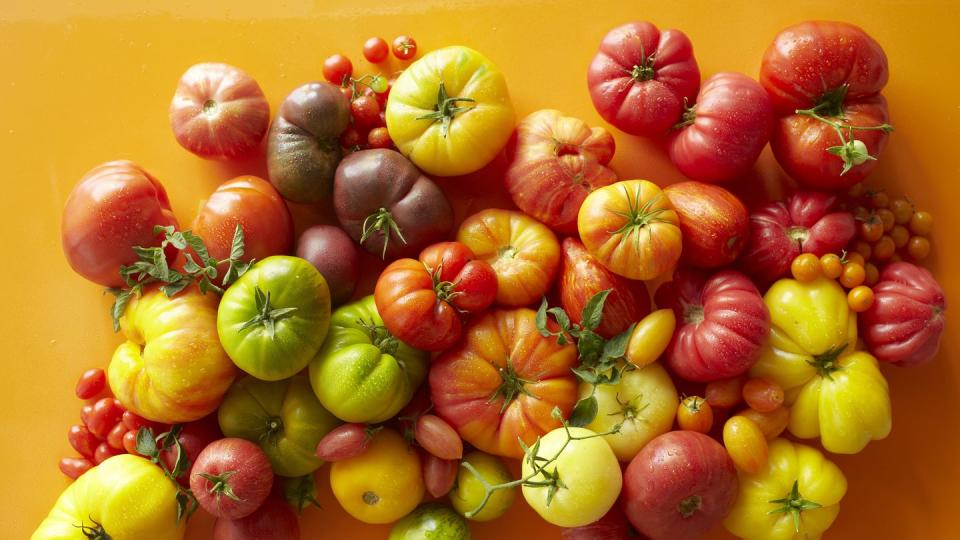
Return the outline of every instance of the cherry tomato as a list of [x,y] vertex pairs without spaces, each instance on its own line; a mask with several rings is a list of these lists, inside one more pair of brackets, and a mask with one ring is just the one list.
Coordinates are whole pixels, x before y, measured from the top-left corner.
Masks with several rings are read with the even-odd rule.
[[845,257],[841,257],[844,264],[849,263],[853,263],[861,265],[865,264],[866,258],[862,254],[855,252],[851,253],[847,253]]
[[843,270],[843,266],[839,256],[833,253],[829,253],[824,255],[820,258],[821,272],[823,276],[829,279],[835,279],[839,278]]
[[681,429],[703,433],[709,432],[713,424],[713,411],[711,406],[704,398],[697,396],[689,396],[683,400],[678,408],[677,415],[678,424]]
[[340,86],[339,88],[340,92],[344,95],[348,102],[352,101],[354,98],[354,92],[352,86],[349,85],[345,86]]
[[98,465],[109,458],[122,453],[123,452],[112,447],[106,442],[101,442],[95,449],[93,461]]
[[791,272],[795,279],[802,282],[808,282],[816,280],[820,275],[820,261],[816,255],[812,253],[803,253],[795,258],[791,264]]
[[848,189],[847,194],[850,197],[855,199],[861,197],[865,192],[865,188],[864,183],[860,182],[853,185]]
[[414,436],[417,442],[429,453],[441,459],[448,460],[459,460],[463,454],[463,444],[459,434],[451,425],[434,414],[425,414],[417,419],[414,430]]
[[874,260],[883,261],[888,260],[896,252],[896,246],[893,240],[890,236],[884,235],[873,245],[872,252],[872,257]]
[[353,68],[351,61],[346,56],[339,54],[330,55],[324,62],[323,67],[323,74],[326,80],[337,85],[341,85],[347,79],[352,76]]
[[375,125],[379,122],[380,106],[375,97],[367,95],[362,95],[354,99],[351,105],[351,114],[356,125],[360,127],[370,127]]
[[848,293],[848,305],[851,310],[858,313],[864,312],[872,306],[874,301],[874,294],[872,288],[861,285],[851,289]]
[[747,418],[754,422],[760,429],[768,441],[777,438],[786,428],[789,422],[790,413],[787,407],[780,407],[770,412],[764,413],[748,408],[736,413],[737,416],[742,416]]
[[893,227],[889,235],[893,241],[896,248],[899,249],[907,245],[910,238],[910,234],[907,228],[898,224]]
[[909,239],[907,246],[907,251],[910,256],[911,257],[916,260],[922,260],[929,256],[931,249],[931,245],[929,240],[922,236],[914,236]]
[[119,401],[115,398],[105,397],[96,402],[86,422],[88,428],[97,438],[104,440],[107,436],[114,425],[121,421],[124,410]]
[[766,438],[758,425],[746,417],[735,415],[727,420],[724,426],[722,438],[728,453],[737,468],[748,473],[758,473],[766,464],[768,455],[768,446]]
[[869,243],[863,240],[857,240],[854,245],[854,253],[859,254],[862,260],[869,259],[872,255],[873,248]]
[[388,43],[383,38],[377,37],[372,37],[367,39],[363,47],[363,55],[368,62],[376,64],[385,61],[390,51]]
[[884,232],[889,232],[895,224],[895,217],[893,212],[886,208],[876,210],[876,216],[880,221],[882,225]]
[[860,285],[865,281],[865,271],[862,264],[854,262],[849,262],[844,265],[843,273],[840,278],[840,283],[846,288],[851,289]]
[[896,225],[904,225],[908,223],[914,212],[913,205],[905,199],[899,198],[891,201],[889,208],[893,212]]
[[77,383],[75,391],[78,398],[84,400],[92,398],[102,392],[106,385],[106,378],[104,370],[99,368],[94,368],[86,371],[81,375]]
[[368,86],[374,93],[378,94],[382,94],[386,92],[389,88],[389,84],[386,78],[378,74],[373,76],[371,80],[369,81]]
[[68,440],[71,446],[82,456],[88,458],[93,458],[96,447],[99,443],[98,439],[84,425],[72,425],[68,432]]
[[81,408],[80,419],[84,426],[88,426],[89,419],[92,414],[93,410],[93,405],[85,405]]
[[875,214],[860,223],[859,234],[861,238],[869,242],[876,242],[884,233],[883,224]]
[[741,376],[711,382],[706,385],[705,394],[705,398],[708,404],[715,408],[729,408],[738,405],[742,399],[742,388],[745,378]]
[[878,192],[874,192],[869,194],[870,200],[871,205],[876,209],[887,208],[889,205],[889,197],[883,190]]
[[128,453],[134,455],[139,455],[136,448],[137,435],[137,431],[132,430],[125,432],[122,439],[123,449]]
[[140,427],[148,427],[156,431],[156,424],[153,422],[143,418],[130,411],[124,411],[122,415],[121,421],[128,431],[132,431],[136,432]]
[[74,481],[83,474],[93,467],[93,463],[88,459],[84,458],[62,458],[59,463],[59,467],[62,473]]
[[128,431],[126,426],[122,422],[118,422],[110,431],[107,436],[106,441],[110,447],[119,450],[123,450],[123,437]]
[[340,135],[340,143],[342,147],[349,149],[362,145],[365,138],[355,126],[350,126]]
[[865,275],[865,279],[864,283],[868,286],[871,287],[876,284],[879,280],[879,269],[875,264],[871,263],[864,264]]
[[401,60],[407,60],[415,57],[417,50],[417,43],[412,37],[401,35],[394,39],[392,49],[395,57]]
[[923,211],[918,211],[913,214],[909,222],[910,229],[914,234],[924,236],[929,235],[932,230],[933,217],[929,212]]
[[367,143],[372,148],[390,148],[394,145],[386,127],[378,127],[371,130],[370,131],[367,136]]
[[750,408],[760,412],[770,412],[782,406],[784,401],[784,392],[781,386],[775,382],[761,378],[747,380],[743,387],[743,399]]

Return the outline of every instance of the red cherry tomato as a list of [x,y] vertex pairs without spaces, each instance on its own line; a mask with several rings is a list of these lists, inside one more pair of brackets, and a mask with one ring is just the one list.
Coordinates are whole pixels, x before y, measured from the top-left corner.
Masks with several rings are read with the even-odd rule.
[[374,64],[382,62],[387,59],[390,49],[388,44],[383,38],[377,37],[371,37],[364,43],[363,54],[366,60]]
[[354,96],[353,94],[353,90],[352,86],[348,85],[346,86],[340,86],[339,88],[340,92],[344,95],[348,102],[353,100]]
[[89,431],[87,427],[80,425],[72,425],[68,432],[68,440],[71,446],[82,456],[86,458],[93,458],[95,450],[100,441]]
[[124,411],[121,418],[122,423],[128,431],[136,432],[141,427],[147,427],[152,429],[156,432],[157,427],[155,423],[141,417],[130,411]]
[[114,398],[106,397],[97,401],[94,405],[87,419],[86,424],[91,433],[101,440],[105,440],[111,429],[121,420],[124,410],[119,401]]
[[374,126],[379,122],[380,106],[375,97],[367,95],[362,95],[354,99],[351,105],[351,112],[355,125],[362,127],[370,127]]
[[352,76],[353,68],[351,61],[346,56],[339,54],[330,55],[324,62],[323,67],[323,74],[326,80],[334,84],[341,85],[345,80]]
[[122,422],[118,422],[108,433],[106,440],[109,446],[117,450],[123,450],[123,437],[128,431],[126,427]]
[[416,56],[417,50],[417,42],[411,37],[401,35],[394,39],[392,49],[395,57],[402,60],[407,60]]
[[362,145],[365,138],[355,126],[350,126],[340,135],[340,145],[344,148],[351,149]]
[[132,430],[124,433],[122,440],[123,448],[128,454],[139,455],[136,448],[137,434],[137,430]]
[[84,473],[93,467],[93,463],[89,459],[83,458],[62,458],[59,463],[59,467],[62,473],[71,479],[75,480]]
[[106,378],[104,370],[99,368],[94,368],[86,371],[81,375],[77,383],[75,392],[77,397],[84,400],[92,398],[102,392],[106,385]]
[[85,405],[81,408],[80,419],[84,426],[88,426],[89,419],[92,414],[93,410],[93,405]]
[[367,142],[371,148],[390,148],[394,145],[389,135],[387,128],[383,127],[377,127],[370,131],[367,136]]
[[102,442],[95,449],[93,461],[98,465],[109,458],[123,453],[122,451],[111,447],[107,442]]

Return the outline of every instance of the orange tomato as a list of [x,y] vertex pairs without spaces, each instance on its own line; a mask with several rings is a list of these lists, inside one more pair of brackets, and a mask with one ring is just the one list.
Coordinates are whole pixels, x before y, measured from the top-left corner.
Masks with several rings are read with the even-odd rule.
[[713,423],[713,413],[712,408],[708,402],[703,398],[698,396],[689,396],[682,401],[678,408],[677,415],[678,424],[682,430],[694,431],[702,433],[707,433],[711,430]]
[[883,261],[887,260],[895,253],[896,249],[895,243],[891,237],[887,235],[883,235],[873,246],[873,260]]
[[874,301],[874,295],[873,290],[869,287],[861,285],[853,288],[848,293],[848,305],[851,310],[858,313],[864,312],[872,306]]
[[911,257],[916,260],[922,260],[929,256],[931,249],[930,241],[926,238],[921,236],[911,237],[907,245],[907,251],[910,256]]
[[907,199],[899,198],[892,201],[891,202],[889,207],[894,215],[895,224],[900,225],[904,225],[908,223],[914,212],[913,206]]
[[543,224],[520,212],[498,209],[486,209],[469,217],[461,224],[456,239],[467,246],[477,258],[490,264],[496,273],[498,287],[496,299],[498,304],[510,307],[527,305],[539,300],[550,287],[558,271],[560,260],[560,248],[556,237],[552,231]]
[[872,206],[876,209],[887,208],[889,205],[889,197],[886,193],[882,191],[874,192],[867,194],[870,198],[870,202]]
[[706,385],[705,394],[706,401],[713,407],[724,408],[729,408],[738,405],[742,400],[742,389],[745,379],[744,375],[710,382]]
[[894,226],[889,235],[893,241],[896,248],[899,249],[907,245],[910,238],[910,234],[907,228],[899,224]]
[[860,285],[865,281],[865,272],[863,263],[849,262],[844,265],[843,273],[840,278],[840,283],[845,287],[851,289]]
[[625,180],[593,191],[584,201],[578,215],[578,230],[582,241],[588,251],[610,270],[629,279],[649,280],[670,273],[679,259],[682,245],[677,213],[667,197],[655,183],[645,180]]
[[795,279],[802,282],[808,282],[816,280],[820,275],[821,270],[820,261],[814,253],[803,253],[795,258],[791,264],[791,272]]
[[914,234],[924,236],[929,235],[932,230],[933,215],[928,212],[924,211],[916,211],[911,217],[909,224],[911,230]]
[[827,279],[835,279],[839,278],[843,270],[843,266],[840,258],[837,254],[829,253],[824,255],[820,258],[821,272]]
[[882,235],[884,231],[884,227],[878,216],[875,214],[870,216],[867,220],[861,222],[860,227],[859,234],[861,238],[869,242],[876,242]]
[[895,224],[895,217],[894,213],[890,210],[886,208],[876,210],[876,215],[880,222],[882,226],[883,232],[889,232]]
[[865,279],[864,283],[868,286],[872,287],[874,285],[879,281],[879,269],[875,264],[871,263],[867,263],[864,267],[865,273]]
[[[854,244],[854,253],[849,254],[852,255],[859,255],[860,259],[864,260],[869,259],[872,255],[872,248],[871,244],[866,241],[862,240],[857,240]],[[850,257],[846,257],[849,259]]]
[[724,426],[722,436],[724,445],[734,464],[737,468],[747,473],[757,473],[766,465],[768,456],[768,446],[766,437],[757,424],[747,417],[735,415],[728,419]]
[[761,412],[751,408],[747,408],[735,414],[735,416],[742,416],[754,422],[764,435],[768,441],[775,439],[785,430],[789,422],[790,415],[787,407],[783,406],[775,409],[769,412]]
[[747,380],[743,387],[743,399],[750,408],[760,412],[770,412],[782,406],[784,401],[784,392],[781,386],[775,382],[761,378]]

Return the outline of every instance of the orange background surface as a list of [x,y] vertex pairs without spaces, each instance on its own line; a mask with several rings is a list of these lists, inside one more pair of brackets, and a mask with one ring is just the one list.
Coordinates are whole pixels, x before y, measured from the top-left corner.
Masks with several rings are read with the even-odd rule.
[[[960,251],[952,235],[960,232],[958,139],[960,71],[956,34],[960,19],[957,1],[895,2],[860,1],[778,2],[776,7],[745,1],[702,2],[454,1],[190,1],[140,2],[6,1],[0,11],[0,151],[4,168],[0,204],[2,219],[0,341],[3,345],[2,434],[0,438],[0,536],[17,540],[30,534],[68,483],[56,467],[60,457],[73,454],[65,438],[68,426],[78,421],[80,402],[72,395],[76,378],[86,367],[105,366],[120,338],[111,332],[107,311],[110,299],[70,270],[60,250],[59,217],[70,188],[92,166],[111,159],[136,159],[164,183],[182,225],[190,224],[200,202],[221,182],[240,173],[266,174],[260,161],[226,164],[204,161],[179,148],[171,134],[166,110],[180,74],[194,62],[217,60],[239,65],[258,80],[274,108],[298,84],[321,77],[321,60],[335,51],[350,54],[359,70],[362,42],[370,36],[414,35],[423,51],[458,42],[482,50],[505,72],[519,116],[547,106],[599,123],[585,87],[586,68],[604,32],[631,19],[649,19],[662,28],[679,27],[691,37],[704,76],[731,69],[756,77],[762,52],[781,28],[808,18],[842,19],[860,24],[885,47],[892,75],[885,91],[896,130],[870,183],[910,197],[936,217],[931,267],[953,301],[960,297]],[[960,367],[956,317],[951,315],[940,356],[933,364],[911,370],[887,369],[894,406],[894,433],[855,456],[834,457],[850,480],[840,517],[827,538],[954,538],[960,445],[958,422]],[[360,525],[337,507],[323,471],[318,474],[324,510],[310,509],[302,520],[303,538],[385,538],[388,528]],[[682,179],[657,144],[615,132],[618,149],[613,165],[622,178],[646,177],[663,184]],[[484,206],[509,204],[500,182],[501,161],[469,180],[442,180],[442,187],[457,198],[457,220]],[[559,535],[521,503],[496,523],[470,525],[475,538],[551,538]],[[783,175],[767,149],[751,181],[775,187]],[[298,229],[325,218],[326,208],[295,207]],[[200,512],[190,525],[189,539],[209,538],[212,520]]]

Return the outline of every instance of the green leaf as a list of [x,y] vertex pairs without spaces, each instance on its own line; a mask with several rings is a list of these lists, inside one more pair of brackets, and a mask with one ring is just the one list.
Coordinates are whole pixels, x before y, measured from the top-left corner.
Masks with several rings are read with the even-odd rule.
[[598,412],[598,401],[592,393],[591,395],[578,401],[575,406],[568,420],[569,425],[576,427],[584,427],[590,424],[595,418]]
[[601,322],[603,313],[603,308],[606,300],[613,289],[607,289],[597,293],[587,302],[582,311],[582,324],[584,328],[591,330],[595,330]]
[[547,312],[553,315],[556,320],[561,332],[567,332],[571,330],[571,323],[569,318],[566,312],[562,308],[558,307],[554,307],[547,310]]
[[130,300],[135,294],[139,294],[140,286],[136,285],[130,289],[108,288],[107,291],[116,296],[116,297],[110,309],[114,332],[120,331],[120,321]]
[[836,146],[835,146],[827,148],[826,151],[831,154],[839,156],[843,155],[845,147],[846,146],[840,145]]
[[177,516],[176,518],[178,525],[182,519],[189,519],[199,506],[199,504],[197,500],[189,490],[178,490],[176,495],[177,509]]
[[172,233],[166,234],[166,241],[171,245],[172,245],[179,250],[184,250],[187,246],[187,242],[182,232],[174,232]]
[[230,255],[229,257],[231,261],[239,261],[243,255],[245,247],[243,230],[240,224],[238,223],[235,229],[235,231],[231,246]]
[[175,295],[180,292],[187,287],[192,283],[191,279],[187,277],[182,277],[181,279],[175,282],[164,285],[159,288],[167,297],[171,297]]
[[320,504],[315,495],[315,482],[313,474],[308,474],[300,477],[286,478],[283,481],[283,491],[286,501],[297,510],[298,514],[302,514],[303,510],[308,506],[313,505],[322,509]]
[[140,427],[136,436],[136,449],[138,454],[151,458],[156,458],[159,453],[154,436],[150,428],[144,427]]
[[598,375],[592,369],[578,368],[572,368],[571,371],[582,381],[589,384],[595,385],[599,384]]
[[624,357],[626,353],[630,338],[636,324],[632,324],[628,329],[607,341],[603,346],[602,355],[603,359],[619,359]]
[[535,321],[536,326],[539,332],[542,337],[549,337],[554,334],[547,328],[547,315],[548,301],[544,296],[536,314]]
[[[206,266],[210,266],[211,258],[205,245],[203,239],[189,231],[182,232],[182,234],[186,242],[189,246],[197,255],[201,262]],[[215,261],[213,266],[216,266]]]
[[601,336],[589,330],[581,333],[577,342],[581,364],[586,365],[594,365],[600,360],[604,348],[605,342]]

